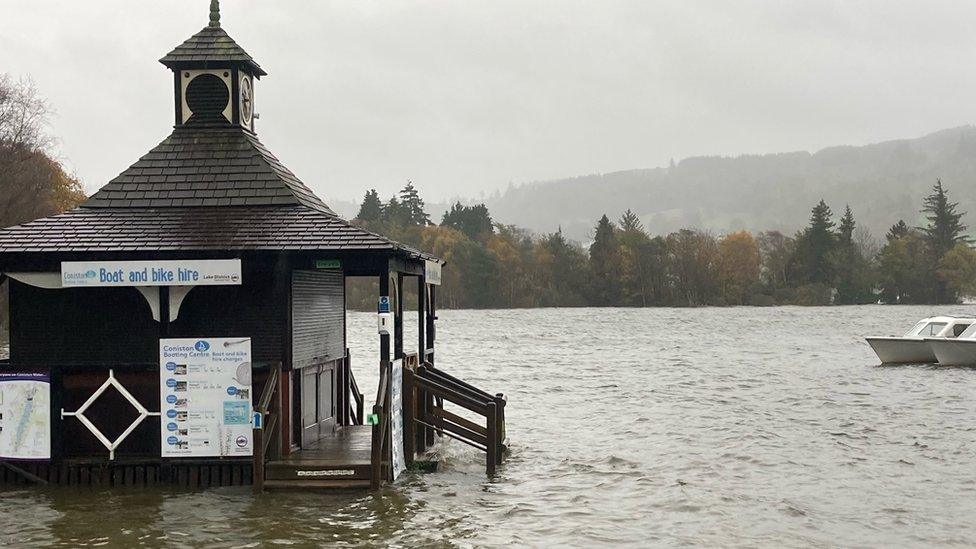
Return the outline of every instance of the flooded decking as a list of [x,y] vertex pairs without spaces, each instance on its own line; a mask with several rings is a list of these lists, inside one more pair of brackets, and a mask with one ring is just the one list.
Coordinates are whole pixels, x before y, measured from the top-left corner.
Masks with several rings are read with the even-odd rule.
[[372,427],[368,425],[343,426],[331,436],[325,436],[283,458],[267,462],[265,488],[362,488],[370,486],[371,476],[371,461]]

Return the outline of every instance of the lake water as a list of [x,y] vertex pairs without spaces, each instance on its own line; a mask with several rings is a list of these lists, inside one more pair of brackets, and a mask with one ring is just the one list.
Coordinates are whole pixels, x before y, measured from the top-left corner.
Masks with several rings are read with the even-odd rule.
[[[880,367],[862,335],[902,333],[921,317],[937,312],[963,314],[976,309],[868,306],[835,308],[611,309],[488,311],[442,311],[438,331],[439,366],[490,391],[509,395],[508,428],[513,453],[494,480],[484,478],[483,455],[457,442],[437,447],[442,470],[434,474],[412,474],[377,494],[328,495],[303,493],[253,495],[246,489],[111,491],[40,489],[0,491],[0,544],[21,547],[74,546],[156,546],[247,547],[274,545],[317,546],[593,546],[599,544],[807,547],[812,546],[865,546],[976,545],[976,369],[919,366]],[[375,375],[366,375],[375,321],[371,314],[350,316],[357,375],[366,394],[375,394]]]

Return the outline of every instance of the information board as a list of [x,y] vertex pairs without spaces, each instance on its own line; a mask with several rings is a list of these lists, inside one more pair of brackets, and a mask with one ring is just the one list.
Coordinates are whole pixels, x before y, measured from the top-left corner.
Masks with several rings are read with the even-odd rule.
[[241,262],[238,258],[233,260],[179,260],[133,261],[73,262],[61,262],[62,287],[116,287],[234,285],[242,285]]
[[395,481],[406,468],[404,446],[403,406],[402,397],[403,361],[399,359],[392,363],[391,388],[391,427],[393,476]]
[[51,458],[51,430],[50,379],[48,375],[37,373],[0,373],[0,458],[11,459],[33,459],[42,460]]
[[160,397],[162,457],[240,457],[253,455],[251,343],[250,338],[203,338],[199,339],[160,339]]

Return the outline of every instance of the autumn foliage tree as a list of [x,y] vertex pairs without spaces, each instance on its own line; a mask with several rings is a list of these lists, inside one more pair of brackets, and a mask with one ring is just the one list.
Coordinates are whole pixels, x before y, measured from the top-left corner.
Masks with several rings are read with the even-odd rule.
[[[61,212],[75,206],[85,199],[82,183],[67,171],[56,158],[54,151],[55,140],[49,133],[50,107],[30,80],[16,80],[5,74],[0,74],[0,227],[5,227]],[[0,291],[0,326],[6,323],[6,291]]]

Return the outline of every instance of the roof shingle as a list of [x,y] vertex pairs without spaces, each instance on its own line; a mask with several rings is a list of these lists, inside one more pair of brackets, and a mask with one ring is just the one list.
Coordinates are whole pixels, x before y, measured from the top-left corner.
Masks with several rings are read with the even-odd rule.
[[143,207],[199,207],[228,205],[227,198],[241,197],[240,205],[278,205],[299,204],[334,215],[333,211],[280,162],[254,135],[240,128],[227,126],[182,126],[175,128],[171,135],[89,198],[83,205],[92,208]]
[[268,75],[247,52],[240,46],[220,26],[207,26],[178,46],[159,61],[170,69],[178,69],[193,66],[201,66],[205,68],[215,64],[238,63],[246,65],[256,77]]
[[166,208],[75,208],[64,213],[0,230],[0,253],[179,251],[249,250],[367,251],[372,250],[402,251],[416,257],[432,258],[423,253],[351,224],[334,215],[300,205],[275,207],[221,207],[188,209]]

